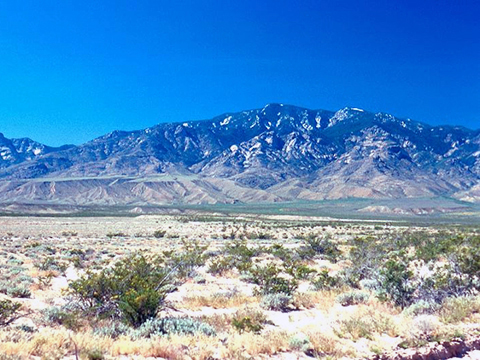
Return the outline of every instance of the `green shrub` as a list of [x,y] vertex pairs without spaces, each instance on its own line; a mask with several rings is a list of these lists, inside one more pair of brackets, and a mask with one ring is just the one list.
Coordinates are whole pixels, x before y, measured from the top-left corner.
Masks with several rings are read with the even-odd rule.
[[166,231],[164,230],[156,230],[155,232],[154,230],[153,236],[156,238],[161,238],[165,237],[166,233]]
[[134,339],[147,338],[155,336],[161,336],[174,334],[181,335],[188,335],[203,334],[208,336],[212,336],[216,335],[215,330],[209,325],[194,319],[184,317],[180,318],[168,317],[169,318],[153,319],[149,319],[143,323],[140,327],[130,332],[132,338]]
[[250,317],[246,316],[247,317],[239,318],[233,318],[232,321],[232,326],[240,333],[247,332],[260,333],[263,328],[263,325],[259,323],[255,323]]
[[343,293],[337,296],[336,301],[342,305],[343,306],[348,306],[352,305],[363,304],[367,302],[369,300],[370,294],[366,292],[360,291],[351,291],[349,292]]
[[41,262],[35,263],[35,265],[34,266],[40,270],[47,271],[51,270],[55,271],[59,271],[63,273],[68,267],[68,265],[64,262],[60,261],[52,256],[46,256]]
[[111,239],[114,237],[127,237],[128,235],[122,232],[108,232],[106,236]]
[[292,254],[293,254],[291,250],[287,249],[281,244],[273,244],[270,248],[266,249],[266,252],[269,253],[283,261],[293,260],[292,259]]
[[309,338],[308,337],[304,335],[296,334],[289,339],[289,345],[290,349],[295,350],[293,351],[307,352],[312,349],[312,345]]
[[246,307],[246,308],[238,310],[234,315],[232,319],[232,327],[240,333],[247,332],[260,333],[264,326],[268,322],[263,312],[252,308]]
[[271,294],[267,294],[263,296],[260,305],[263,308],[269,310],[280,311],[284,312],[288,311],[293,299],[291,295],[283,293],[275,293]]
[[366,279],[374,279],[378,277],[378,271],[381,267],[387,251],[384,248],[384,244],[378,242],[378,240],[372,237],[357,237],[352,240],[351,248],[348,255],[351,265],[342,271],[342,276],[347,284],[353,287],[358,287],[361,280]]
[[251,282],[259,286],[254,292],[259,295],[264,295],[281,293],[292,296],[298,285],[296,279],[291,279],[284,275],[283,274],[283,270],[274,264],[271,263],[264,266],[253,266],[249,271]]
[[327,290],[339,287],[342,283],[341,279],[337,277],[333,277],[329,275],[329,271],[325,269],[319,273],[311,283],[314,289],[317,290]]
[[170,276],[172,272],[158,257],[147,257],[141,254],[134,254],[115,263],[113,267],[104,269],[97,273],[89,271],[81,278],[69,284],[71,294],[91,315],[103,317],[120,317],[133,326],[139,326],[147,320],[154,317],[163,303],[167,293],[172,291]]
[[380,284],[383,292],[379,294],[380,299],[391,300],[396,305],[404,308],[413,303],[415,288],[412,284],[413,275],[412,271],[408,269],[408,263],[404,260],[398,257],[396,258],[387,260],[380,272],[381,279]]
[[69,329],[75,330],[79,328],[80,326],[79,318],[77,313],[68,309],[64,307],[51,307],[42,311],[43,315],[43,321],[50,325],[55,324],[62,325]]
[[13,287],[9,287],[6,292],[7,294],[8,295],[15,298],[30,298],[31,296],[31,292],[27,287],[23,286],[15,286]]
[[314,236],[310,236],[305,238],[304,245],[298,248],[297,251],[298,256],[302,259],[311,259],[317,256],[322,256],[328,259],[333,262],[337,261],[341,255],[341,252],[335,244],[327,237],[322,238]]
[[17,326],[14,328],[24,332],[29,333],[33,333],[37,331],[37,329],[36,328],[25,324],[22,324]]
[[118,321],[115,321],[108,323],[94,329],[94,334],[105,337],[108,337],[114,339],[118,338],[120,336],[127,335],[131,329],[129,326],[124,323]]
[[301,263],[297,261],[285,261],[283,265],[284,269],[285,267],[285,272],[294,278],[294,279],[303,280],[309,279],[317,273],[316,270],[313,269],[304,264]]
[[19,318],[19,314],[18,312],[21,307],[20,303],[13,302],[7,299],[3,300],[0,300],[0,326],[5,326],[9,324]]
[[440,305],[436,303],[423,300],[421,300],[411,305],[403,310],[403,314],[407,316],[415,316],[425,314],[432,314],[436,312],[440,307]]
[[206,279],[201,275],[198,275],[196,276],[192,279],[194,283],[199,284],[204,284],[206,283]]
[[378,279],[364,279],[359,282],[359,284],[360,288],[369,290],[377,292],[377,291],[381,290],[381,285]]
[[375,329],[373,325],[369,320],[358,317],[352,317],[347,319],[339,321],[340,329],[339,333],[340,337],[346,337],[346,336],[350,337],[354,340],[357,340],[361,338],[371,339]]
[[232,259],[221,256],[218,256],[218,257],[212,260],[211,261],[207,271],[212,274],[215,275],[221,275],[225,273],[225,272],[234,268],[235,268],[235,264],[232,260]]
[[96,349],[91,349],[83,350],[81,353],[82,357],[84,356],[89,360],[101,360],[105,359],[104,351],[100,349],[98,349],[94,348]]
[[120,295],[120,300],[118,303],[119,308],[128,323],[134,326],[138,326],[142,324],[147,320],[155,317],[160,306],[164,299],[164,294],[159,293],[155,288],[155,287],[147,285],[146,287],[142,285],[140,288],[134,289],[135,288],[129,289]]
[[223,274],[226,270],[236,269],[241,272],[250,270],[251,264],[251,258],[259,254],[258,250],[248,247],[246,240],[235,239],[226,243],[222,254],[211,261],[208,272],[214,274]]
[[395,324],[390,316],[381,313],[370,311],[365,313],[355,314],[339,321],[338,323],[339,327],[336,333],[341,337],[349,337],[355,340],[362,338],[372,339],[373,333],[383,334],[387,334],[390,336],[397,336],[397,330]]
[[73,236],[77,236],[78,234],[77,232],[73,231],[63,231],[62,234],[62,236],[68,237]]
[[175,270],[175,278],[182,279],[195,275],[195,269],[204,265],[207,259],[205,252],[209,245],[201,245],[198,240],[181,240],[181,249],[163,252],[163,260],[167,266]]

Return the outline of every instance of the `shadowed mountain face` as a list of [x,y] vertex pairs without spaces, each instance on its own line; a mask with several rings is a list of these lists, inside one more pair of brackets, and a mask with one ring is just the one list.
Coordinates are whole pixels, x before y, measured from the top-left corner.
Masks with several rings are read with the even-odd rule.
[[0,202],[49,202],[73,204],[150,204],[281,201],[301,199],[313,200],[351,197],[384,198],[451,196],[470,201],[480,201],[480,132],[460,127],[444,126],[434,127],[410,120],[398,119],[388,114],[367,112],[357,108],[346,108],[338,111],[312,110],[279,104],[270,104],[260,109],[222,115],[211,120],[161,124],[145,130],[128,132],[116,131],[82,145],[51,148],[27,139],[9,140],[0,135]]
[[6,139],[2,133],[0,133],[0,171],[10,166],[32,160],[44,155],[58,151],[65,150],[72,147],[71,145],[67,145],[57,148],[49,147],[27,138],[17,139]]

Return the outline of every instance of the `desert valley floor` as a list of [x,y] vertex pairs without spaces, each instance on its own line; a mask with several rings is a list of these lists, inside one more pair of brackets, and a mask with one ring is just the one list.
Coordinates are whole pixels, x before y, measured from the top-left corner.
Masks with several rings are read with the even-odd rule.
[[[421,359],[436,353],[439,358],[459,356],[467,351],[475,359],[480,331],[480,300],[476,295],[479,259],[474,250],[480,238],[480,228],[473,226],[416,226],[401,222],[333,221],[313,217],[252,215],[227,216],[215,213],[191,215],[146,215],[131,217],[0,217],[0,359],[154,359],[302,359],[315,358],[338,359]],[[122,293],[120,283],[130,281],[146,269],[161,270],[166,284],[154,288],[162,294],[152,312],[141,312],[149,304],[142,301],[147,281],[132,285],[138,293]]]

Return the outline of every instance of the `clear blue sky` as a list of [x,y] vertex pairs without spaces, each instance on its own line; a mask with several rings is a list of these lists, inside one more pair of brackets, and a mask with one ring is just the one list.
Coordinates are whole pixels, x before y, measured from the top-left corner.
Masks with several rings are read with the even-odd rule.
[[310,0],[174,1],[114,0],[50,1],[8,0],[0,2],[0,131],[8,137],[29,137],[47,144],[81,143],[116,129],[130,130],[144,128],[162,122],[210,118],[221,113],[261,107],[268,102],[279,102],[314,108],[334,110],[347,106],[385,112],[433,124],[457,124],[480,129],[480,2],[476,0],[375,0]]

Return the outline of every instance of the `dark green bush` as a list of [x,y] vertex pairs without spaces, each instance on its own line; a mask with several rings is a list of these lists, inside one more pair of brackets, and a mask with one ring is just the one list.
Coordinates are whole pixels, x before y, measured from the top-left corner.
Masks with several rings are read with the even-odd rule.
[[238,310],[234,315],[232,319],[232,325],[234,329],[240,333],[249,332],[260,333],[264,326],[264,325],[268,323],[267,319],[263,312],[254,308],[246,307],[246,308]]
[[204,265],[207,259],[206,251],[209,245],[201,245],[198,240],[181,240],[181,249],[164,252],[163,262],[175,271],[175,278],[182,280],[193,275],[194,275],[194,270],[199,267]]
[[380,295],[380,298],[390,300],[398,306],[404,308],[410,305],[414,302],[414,295],[415,289],[412,284],[413,275],[412,271],[408,269],[408,263],[403,259],[397,258],[387,260],[383,267],[380,271],[381,287],[383,291]]
[[153,236],[156,238],[162,238],[166,235],[166,231],[164,230],[156,230],[155,232],[154,230]]
[[0,326],[5,326],[16,320],[19,316],[18,312],[21,307],[21,305],[22,304],[13,302],[7,299],[3,300],[0,300]]
[[319,273],[318,274],[311,283],[315,290],[327,290],[332,289],[338,287],[342,284],[341,280],[337,277],[330,276],[328,270],[324,269]]
[[259,254],[259,250],[248,247],[246,240],[235,239],[226,243],[222,254],[212,260],[209,267],[208,272],[219,275],[228,270],[236,269],[239,271],[248,271],[251,266],[251,259]]
[[297,249],[298,256],[302,259],[312,259],[317,256],[322,256],[331,261],[334,262],[338,261],[339,257],[341,256],[341,252],[338,248],[336,244],[331,241],[327,236],[323,238],[314,236],[310,236],[305,238],[303,245]]
[[141,254],[135,254],[115,263],[113,267],[105,269],[97,273],[89,271],[81,278],[70,284],[70,294],[78,301],[89,314],[101,317],[120,317],[133,326],[138,326],[147,320],[154,317],[163,303],[168,292],[172,290],[170,285],[172,272],[158,257],[147,257]]
[[304,280],[309,279],[314,276],[317,272],[317,271],[309,267],[308,266],[297,261],[285,261],[284,264],[285,272],[291,276],[295,279],[300,280]]
[[252,318],[247,316],[248,317],[238,318],[233,318],[232,321],[232,326],[240,333],[247,332],[260,333],[263,328],[263,324],[253,322]]
[[38,268],[40,270],[47,271],[51,270],[55,271],[59,271],[63,273],[69,267],[66,263],[59,260],[52,256],[47,256],[40,262],[35,264],[34,266]]
[[270,248],[266,249],[266,252],[269,253],[283,261],[293,261],[292,256],[296,254],[291,250],[287,249],[281,244],[273,244]]
[[255,292],[259,295],[263,295],[281,293],[289,295],[293,295],[294,291],[297,289],[298,285],[297,281],[284,275],[284,270],[271,263],[264,266],[253,266],[249,271],[249,275],[250,281],[258,286]]

